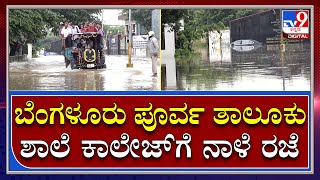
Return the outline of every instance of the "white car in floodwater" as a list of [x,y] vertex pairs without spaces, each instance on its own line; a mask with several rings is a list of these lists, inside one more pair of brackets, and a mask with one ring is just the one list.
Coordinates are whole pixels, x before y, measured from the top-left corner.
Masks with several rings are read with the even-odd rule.
[[239,40],[232,42],[230,45],[230,47],[236,51],[240,52],[244,52],[251,51],[255,49],[257,49],[261,47],[262,47],[262,43],[259,42],[255,40]]

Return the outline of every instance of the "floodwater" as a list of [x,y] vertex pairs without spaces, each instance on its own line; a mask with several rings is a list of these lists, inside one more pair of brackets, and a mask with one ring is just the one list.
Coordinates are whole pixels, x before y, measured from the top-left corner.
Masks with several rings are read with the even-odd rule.
[[260,47],[256,47],[252,50],[250,49],[239,49],[235,50],[226,45],[219,48],[209,50],[205,47],[195,49],[195,52],[200,53],[199,57],[190,62],[177,61],[177,90],[208,90],[231,91],[281,91],[285,90],[294,91],[310,91],[311,87],[310,83],[311,75],[311,53],[310,44],[304,43],[302,44],[287,44],[285,52],[283,54],[283,60],[278,45],[267,45]]
[[107,69],[81,69],[71,70],[70,66],[66,69],[64,62],[64,57],[60,55],[48,55],[50,56],[45,56],[24,62],[13,62],[9,64],[9,89],[12,90],[112,90],[116,91],[129,90],[160,90],[160,78],[155,78],[151,77],[152,73],[151,68],[151,58],[133,58],[132,61],[134,68],[129,68],[125,67],[128,61],[128,56],[110,56],[106,57]]

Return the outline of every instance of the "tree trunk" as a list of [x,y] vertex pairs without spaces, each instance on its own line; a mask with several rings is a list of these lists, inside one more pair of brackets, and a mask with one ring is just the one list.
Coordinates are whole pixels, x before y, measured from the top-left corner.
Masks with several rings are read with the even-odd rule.
[[22,47],[24,46],[20,45],[22,46],[19,46],[18,50],[17,48],[18,54],[18,55],[22,55]]
[[193,44],[192,46],[193,42],[191,39],[188,44],[188,48],[190,51],[191,53],[193,50]]
[[10,44],[10,56],[15,56],[16,55],[17,47],[17,43],[13,43],[15,44]]

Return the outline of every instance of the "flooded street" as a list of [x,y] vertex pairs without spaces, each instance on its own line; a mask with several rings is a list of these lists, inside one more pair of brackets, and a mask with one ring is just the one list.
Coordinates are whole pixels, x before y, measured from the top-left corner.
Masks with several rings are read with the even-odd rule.
[[282,61],[278,45],[267,45],[248,51],[245,49],[233,49],[228,46],[224,46],[208,51],[208,48],[199,48],[194,51],[200,53],[199,58],[185,64],[182,60],[177,63],[177,89],[182,90],[208,90],[231,91],[270,91],[280,91],[284,90],[297,91],[310,91],[311,65],[311,53],[310,44],[303,43],[305,44],[290,44],[286,45],[286,50]]
[[126,68],[126,64],[128,63],[128,56],[106,56],[107,69],[81,69],[71,70],[70,66],[65,69],[64,57],[59,55],[51,55],[49,56],[42,56],[33,60],[24,62],[13,62],[9,64],[9,89],[12,90],[112,90],[116,91],[125,90],[158,90],[160,87],[160,78],[152,78],[151,65],[151,58],[132,58],[133,68]]

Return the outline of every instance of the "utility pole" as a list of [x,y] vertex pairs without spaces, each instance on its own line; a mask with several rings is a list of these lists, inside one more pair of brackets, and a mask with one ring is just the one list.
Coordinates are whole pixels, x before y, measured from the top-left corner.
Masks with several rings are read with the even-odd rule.
[[280,30],[281,28],[280,35],[280,45],[281,49],[280,47],[281,51],[281,55],[282,65],[284,62],[284,56],[285,48],[283,35],[282,28],[283,24],[282,19],[282,10],[280,10],[280,23],[281,21]]
[[132,68],[133,66],[131,59],[132,53],[132,33],[131,18],[131,9],[129,9],[129,18],[128,29],[129,33],[128,31],[129,35],[128,33],[129,38],[128,49],[128,61],[127,68]]

